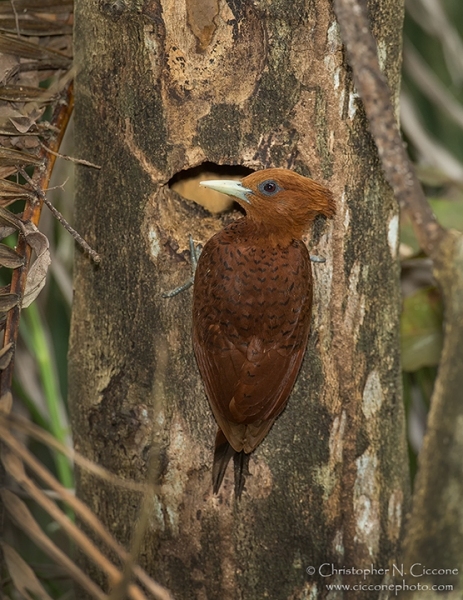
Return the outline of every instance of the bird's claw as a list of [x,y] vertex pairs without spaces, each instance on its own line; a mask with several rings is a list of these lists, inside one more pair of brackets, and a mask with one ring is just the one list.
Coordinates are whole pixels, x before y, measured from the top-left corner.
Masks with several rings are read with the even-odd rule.
[[189,238],[189,245],[191,261],[192,276],[185,282],[181,285],[172,290],[163,293],[161,297],[167,298],[171,298],[190,288],[194,282],[194,278],[197,265],[202,250],[202,246],[200,245],[195,246],[193,238],[190,233]]
[[194,277],[190,277],[186,282],[172,290],[162,293],[162,297],[165,298],[171,298],[188,289],[193,285],[194,281]]
[[194,278],[194,276],[199,258],[202,251],[202,246],[203,245],[199,244],[195,246],[194,241],[190,233],[189,238],[189,244],[191,260],[192,274]]

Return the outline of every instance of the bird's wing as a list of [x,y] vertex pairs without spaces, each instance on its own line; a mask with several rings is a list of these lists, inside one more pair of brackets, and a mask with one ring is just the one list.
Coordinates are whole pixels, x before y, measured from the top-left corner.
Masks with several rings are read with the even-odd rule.
[[[256,447],[285,406],[300,367],[305,351],[310,325],[312,293],[311,269],[308,254],[305,249],[298,246],[299,250],[294,255],[301,264],[297,268],[292,264],[293,280],[275,290],[265,281],[261,290],[247,289],[236,285],[236,277],[231,277],[233,285],[229,287],[225,284],[212,286],[215,290],[196,288],[195,293],[193,340],[197,361],[216,420],[234,448],[240,450],[251,443],[246,437],[254,439],[252,446]],[[213,271],[206,254],[203,269]],[[224,293],[220,294],[217,289],[224,285]],[[216,270],[217,278],[221,278],[221,270]],[[278,273],[285,271],[282,266]]]
[[[232,348],[228,356],[225,352],[221,356],[195,345],[197,360],[212,409],[218,424],[235,450],[250,452],[261,442],[277,417],[285,407],[299,370],[304,355],[305,345],[289,355],[283,357],[274,351],[258,357],[259,364],[250,363]],[[230,360],[239,365],[238,378],[229,370]]]

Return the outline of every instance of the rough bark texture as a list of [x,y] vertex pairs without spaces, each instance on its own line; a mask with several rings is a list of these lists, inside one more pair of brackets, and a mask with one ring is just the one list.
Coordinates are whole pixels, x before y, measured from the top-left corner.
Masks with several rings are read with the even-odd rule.
[[[442,289],[445,307],[444,344],[427,423],[427,431],[419,458],[419,467],[415,483],[413,506],[408,522],[404,558],[407,565],[420,565],[416,570],[419,574],[425,565],[429,571],[418,579],[420,583],[441,591],[445,590],[445,586],[453,586],[454,594],[448,597],[460,598],[463,585],[463,538],[462,534],[463,512],[463,438],[462,434],[463,420],[462,392],[463,388],[463,372],[461,365],[463,346],[461,333],[463,325],[463,237],[460,232],[449,230],[435,254],[434,274]],[[430,599],[440,597],[438,593],[428,594]],[[409,577],[409,584],[416,584],[416,578]],[[445,574],[435,571],[440,569],[448,570]]]
[[[76,134],[79,155],[103,166],[101,172],[78,167],[76,224],[103,258],[98,269],[78,254],[75,267],[75,296],[70,354],[70,393],[76,449],[121,476],[144,480],[153,443],[160,447],[160,492],[155,496],[141,561],[179,599],[326,598],[326,583],[357,583],[361,577],[319,577],[318,567],[324,563],[361,569],[386,567],[396,560],[408,490],[399,354],[398,207],[382,177],[379,162],[346,65],[335,19],[328,0],[243,2],[169,0],[133,3],[79,0],[76,7]],[[277,166],[293,168],[326,184],[335,194],[338,211],[334,222],[316,222],[311,244],[327,263],[313,265],[315,290],[312,332],[302,369],[287,408],[251,459],[247,488],[240,503],[234,501],[231,472],[217,498],[211,494],[211,469],[215,424],[196,368],[191,345],[191,291],[167,301],[160,295],[189,277],[187,235],[204,242],[223,225],[223,218],[215,217],[173,193],[166,184],[176,173],[207,161],[258,168]],[[78,492],[125,544],[129,542],[141,498],[79,472]],[[394,92],[399,84],[402,0],[382,0],[369,3],[382,65]],[[350,597],[376,598],[379,592],[361,591]],[[368,580],[372,584],[384,581],[379,575]]]

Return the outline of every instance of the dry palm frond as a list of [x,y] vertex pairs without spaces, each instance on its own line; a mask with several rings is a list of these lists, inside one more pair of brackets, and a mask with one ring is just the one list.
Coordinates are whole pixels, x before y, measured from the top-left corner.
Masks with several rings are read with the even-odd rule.
[[[0,244],[0,265],[12,271],[10,284],[0,292],[0,301],[3,318],[3,346],[11,348],[9,361],[3,361],[0,382],[1,394],[6,394],[11,388],[14,359],[14,349],[17,339],[21,309],[33,301],[44,285],[50,259],[47,239],[37,229],[43,202],[35,190],[20,177],[21,169],[27,169],[37,189],[47,188],[56,157],[45,152],[41,145],[41,140],[54,150],[58,150],[72,111],[72,4],[68,2],[39,2],[32,0],[0,3],[0,179],[0,240],[14,234],[15,251],[5,244]],[[48,106],[49,119],[43,118]]]

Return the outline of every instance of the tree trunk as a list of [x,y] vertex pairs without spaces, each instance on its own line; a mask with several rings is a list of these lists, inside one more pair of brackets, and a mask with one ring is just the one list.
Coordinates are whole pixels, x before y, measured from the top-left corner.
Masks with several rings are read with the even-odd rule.
[[463,519],[463,473],[462,460],[463,442],[461,431],[463,420],[462,398],[463,376],[460,364],[463,348],[461,332],[462,328],[463,300],[463,236],[454,230],[448,233],[440,249],[441,255],[434,260],[434,274],[441,287],[445,301],[444,343],[427,422],[427,429],[422,449],[419,456],[419,467],[414,486],[413,507],[407,522],[407,533],[404,545],[404,562],[408,565],[416,565],[408,580],[409,585],[420,584],[436,591],[427,593],[429,600],[440,597],[439,591],[452,589],[455,598],[460,598],[463,587],[463,538],[460,525]]
[[[400,379],[399,330],[398,207],[385,181],[345,60],[336,22],[328,0],[232,3],[198,0],[127,3],[80,0],[76,4],[76,138],[79,156],[102,165],[101,172],[78,166],[76,224],[103,258],[98,268],[77,252],[70,358],[70,396],[76,449],[121,477],[145,481],[153,447],[159,460],[158,481],[141,559],[146,568],[177,598],[326,598],[326,584],[356,584],[363,577],[321,576],[334,568],[383,569],[397,558],[404,512],[408,504],[407,455]],[[218,496],[212,496],[211,471],[215,423],[200,380],[191,346],[191,290],[168,300],[161,295],[190,276],[188,234],[203,243],[231,218],[230,214],[213,215],[176,194],[168,184],[178,173],[205,163],[252,168],[288,167],[324,183],[334,192],[338,211],[334,222],[316,221],[311,237],[310,251],[327,259],[313,265],[315,291],[312,330],[303,366],[286,410],[253,455],[242,502],[235,502],[231,469]],[[124,544],[129,544],[141,496],[99,480],[82,470],[78,472],[78,492]],[[371,1],[371,14],[382,65],[394,92],[398,93],[403,0]],[[351,597],[376,598],[379,592],[362,591]],[[366,580],[368,584],[384,582],[381,573]]]

